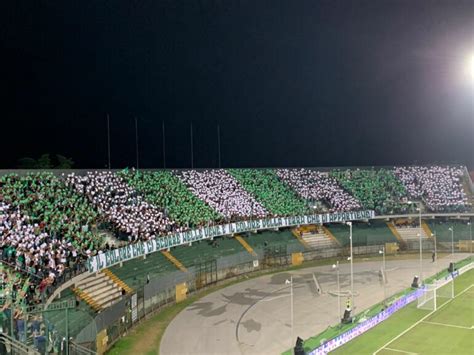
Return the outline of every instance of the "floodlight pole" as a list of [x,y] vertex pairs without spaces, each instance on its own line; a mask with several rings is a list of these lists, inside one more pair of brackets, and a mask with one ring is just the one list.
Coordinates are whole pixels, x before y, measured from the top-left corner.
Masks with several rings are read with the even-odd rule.
[[351,295],[351,309],[354,309],[354,298],[353,279],[353,250],[352,231],[352,222],[348,221],[350,222],[346,222],[350,229],[350,236],[349,234],[350,242],[350,271]]
[[294,320],[294,316],[293,311],[294,313],[293,306],[293,278],[291,275],[290,280],[290,290],[291,314],[291,345],[293,345],[293,334]]
[[472,255],[472,241],[473,243],[472,236],[472,223],[470,222],[468,222],[469,227],[470,231],[470,252]]
[[[420,285],[423,280],[423,275],[422,256],[422,228],[421,209],[421,202],[416,209],[418,211],[419,227],[418,229],[419,231],[417,236],[419,237],[419,251],[420,277],[419,275],[420,281]],[[413,205],[417,205],[417,202],[408,201],[408,204]]]
[[454,229],[455,228],[451,227],[449,229],[451,232],[451,240],[452,248],[451,246],[452,254],[452,258],[454,255]]
[[336,261],[336,264],[332,266],[335,268],[337,273],[337,288],[338,292],[337,296],[338,308],[338,323],[340,320],[341,314],[340,295],[340,274],[339,265],[339,261]]
[[383,246],[382,249],[383,262],[382,265],[383,275],[382,280],[384,288],[384,306],[387,298],[386,285],[386,269],[385,252],[385,246]]
[[423,253],[422,244],[422,229],[421,210],[421,203],[419,207],[418,206],[419,216],[419,244],[420,262],[420,285],[423,281],[423,276],[422,251]]

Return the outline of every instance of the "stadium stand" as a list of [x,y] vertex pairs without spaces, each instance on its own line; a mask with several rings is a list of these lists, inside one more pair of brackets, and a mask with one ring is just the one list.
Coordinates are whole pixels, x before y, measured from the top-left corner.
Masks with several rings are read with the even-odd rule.
[[210,221],[217,222],[222,218],[219,214],[189,191],[182,181],[171,172],[167,171],[144,172],[126,169],[119,173],[119,174],[126,182],[140,193],[149,203],[164,208],[166,214],[173,220],[181,225],[190,228],[195,228],[205,225]]
[[229,173],[248,191],[273,215],[277,216],[300,215],[311,213],[308,205],[299,197],[285,184],[280,181],[272,169],[228,169]]
[[327,205],[330,211],[346,211],[359,210],[361,206],[359,202],[340,187],[335,179],[329,177],[325,174],[320,172],[308,169],[278,169],[276,172],[278,176],[290,186],[305,200],[321,201]]
[[141,258],[133,259],[121,265],[116,265],[109,268],[111,271],[131,288],[137,288],[146,283],[147,279],[156,278],[170,272],[176,271],[176,267],[167,260],[163,254],[158,252],[148,255],[145,259]]
[[[22,271],[23,280],[30,279],[31,288],[43,291],[62,282],[64,274],[72,275],[79,271],[87,257],[114,248],[102,236],[101,231],[107,231],[117,246],[158,237],[200,226],[259,217],[300,215],[314,211],[349,211],[372,208],[379,214],[407,213],[408,198],[422,203],[429,212],[463,212],[471,207],[463,168],[446,166],[412,166],[389,169],[351,169],[322,172],[311,169],[252,169],[161,171],[83,172],[60,176],[45,172],[29,174],[5,174],[0,177],[0,228],[1,256],[4,261]],[[186,268],[204,259],[246,251],[235,238],[217,238],[211,242],[194,243],[192,247],[180,247],[171,249],[171,255]],[[258,254],[266,247],[286,245],[292,250],[303,250],[304,246],[288,230],[277,232],[244,233],[240,235],[252,251]],[[144,281],[143,275],[134,271],[149,264],[151,275],[159,275],[177,268],[159,252],[130,263],[130,269],[111,268],[118,278],[131,280],[133,284]],[[395,236],[383,222],[371,221],[370,224],[356,223],[353,231],[355,243],[366,245],[381,241],[396,241]],[[328,247],[332,233],[343,246],[348,244],[347,226],[331,224],[327,230],[319,229],[307,243],[319,248]],[[423,226],[424,235],[428,236],[430,229],[436,232],[441,240],[450,240],[450,233],[444,225],[430,222],[429,226]],[[455,226],[455,239],[468,240],[466,225]],[[413,238],[412,230],[393,225],[403,240]],[[39,302],[40,294],[34,292],[24,298],[30,303]]]
[[414,199],[422,199],[427,208],[431,211],[441,212],[460,212],[464,211],[470,207],[467,196],[463,188],[463,184],[462,179],[464,175],[463,169],[459,167],[445,166],[411,166],[409,167],[394,167],[394,173],[405,186],[410,197]]
[[292,234],[291,230],[286,229],[278,232],[268,231],[256,233],[246,233],[241,235],[257,254],[264,253],[265,248],[285,247],[289,252],[298,251],[303,251],[304,247]]
[[472,227],[468,226],[468,221],[458,220],[459,221],[451,220],[429,220],[427,224],[428,224],[433,234],[435,234],[438,242],[451,242],[451,232],[448,228],[453,228],[453,237],[454,241],[465,240],[471,240],[471,235]]
[[[353,246],[363,246],[384,243],[398,242],[396,238],[387,226],[383,221],[374,220],[369,223],[353,223]],[[346,246],[349,245],[349,226],[342,224],[329,224],[327,227],[330,232],[334,235],[342,246]]]
[[240,219],[251,216],[261,218],[266,217],[268,213],[263,206],[254,199],[229,173],[222,169],[216,170],[188,170],[180,172],[179,176],[193,193],[226,218],[229,219]]
[[[448,251],[452,248],[450,226],[454,231],[454,251],[471,251],[471,226],[467,224],[472,204],[471,185],[464,168],[444,166],[412,167],[388,169],[339,169],[322,172],[312,169],[238,169],[163,171],[139,171],[133,170],[88,172],[84,171],[63,175],[47,172],[0,174],[0,307],[0,320],[8,326],[39,321],[48,331],[50,345],[59,352],[66,332],[86,343],[101,318],[122,307],[130,300],[123,295],[132,292],[143,298],[144,293],[158,292],[154,300],[163,306],[176,298],[175,282],[186,282],[194,278],[198,272],[206,273],[210,264],[223,275],[238,275],[251,271],[257,265],[271,266],[279,257],[284,262],[293,262],[290,253],[306,252],[303,258],[342,253],[349,243],[349,226],[336,223],[265,230],[221,236],[163,250],[114,265],[95,274],[83,273],[88,257],[107,252],[111,249],[200,227],[264,217],[288,217],[320,212],[340,212],[374,209],[379,219],[353,223],[353,246],[364,246],[398,242],[401,250],[417,250],[418,218],[413,216],[415,205],[421,207],[423,218],[421,231],[424,241],[436,235],[438,250]],[[52,310],[29,314],[30,310],[44,305],[47,298]],[[14,339],[24,341],[24,333],[16,328]],[[34,336],[31,330],[27,330],[27,343],[33,345]],[[68,310],[69,320],[65,319],[65,306]],[[240,223],[236,230],[251,223]]]
[[172,251],[173,255],[181,261],[188,268],[205,261],[211,260],[245,251],[240,243],[232,237],[222,237],[220,238],[215,238],[211,241],[203,241],[191,244],[193,246],[188,246],[173,248]]
[[375,210],[379,215],[392,214],[396,212],[401,213],[408,211],[409,205],[407,205],[406,190],[402,183],[398,180],[390,170],[382,169],[362,170],[357,169],[353,170],[336,170],[331,172],[330,176],[334,177],[341,185],[355,197],[356,197],[363,207],[363,208]]

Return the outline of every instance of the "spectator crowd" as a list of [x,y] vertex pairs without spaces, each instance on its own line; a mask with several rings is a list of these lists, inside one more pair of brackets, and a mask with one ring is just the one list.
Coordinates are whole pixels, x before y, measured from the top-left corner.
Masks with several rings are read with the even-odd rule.
[[229,169],[229,173],[242,185],[244,189],[251,193],[265,208],[268,211],[274,216],[278,216],[301,215],[310,213],[307,203],[303,200],[287,185],[280,180],[273,170],[269,169]]
[[239,184],[228,172],[222,169],[216,170],[187,170],[179,173],[180,179],[184,182],[191,192],[227,219],[236,219],[249,217],[253,216],[259,218],[267,217],[268,213],[264,207],[256,201],[254,197]]
[[462,180],[464,173],[462,168],[450,166],[409,166],[407,167],[394,167],[394,173],[406,188],[410,198],[417,199],[422,199],[428,210],[435,212],[461,212],[466,210],[470,205],[466,194],[463,189],[463,184]]
[[164,210],[148,202],[134,189],[115,173],[110,171],[103,171],[99,172],[89,172],[83,176],[74,174],[67,175],[66,184],[74,188],[76,192],[86,196],[93,205],[108,221],[112,222],[114,227],[119,231],[128,234],[130,242],[140,240],[148,240],[160,235],[165,235],[182,230],[177,224],[166,216]]
[[335,170],[330,172],[330,176],[334,177],[341,185],[346,190],[359,200],[364,209],[369,209],[374,210],[379,214],[389,214],[407,211],[409,207],[406,202],[406,190],[403,184],[395,176],[391,170],[383,169],[370,169]]
[[149,202],[164,209],[167,215],[182,226],[190,228],[195,228],[205,225],[211,221],[219,221],[222,217],[212,208],[188,190],[184,183],[174,174],[169,171],[142,172],[134,169],[130,170],[126,169],[118,174]]
[[[10,268],[23,273],[32,287],[25,287],[22,279],[16,274],[11,274],[7,280],[8,273],[2,272],[2,282],[9,285],[4,287],[11,289],[11,298],[21,303],[21,298],[30,303],[41,302],[40,295],[46,287],[54,283],[56,279],[62,277],[68,257],[78,255],[72,244],[52,237],[45,232],[43,227],[37,224],[31,224],[28,216],[22,214],[19,210],[0,201],[0,241],[2,248],[2,261],[10,265]],[[16,275],[13,279],[11,275]]]
[[308,200],[322,201],[328,205],[331,211],[335,212],[346,211],[351,211],[361,209],[360,203],[340,186],[335,179],[324,173],[309,169],[279,169],[276,171],[277,175],[298,193],[303,199]]

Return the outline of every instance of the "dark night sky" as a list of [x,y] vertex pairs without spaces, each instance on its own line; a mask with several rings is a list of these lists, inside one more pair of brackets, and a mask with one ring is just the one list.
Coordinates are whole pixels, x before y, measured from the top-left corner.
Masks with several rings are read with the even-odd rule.
[[162,167],[161,121],[165,120],[167,133],[167,167],[190,167],[189,124],[193,121],[195,144],[195,167],[217,167],[216,125],[220,123],[222,134],[222,162],[225,167],[382,165],[422,162],[461,162],[474,167],[474,87],[463,78],[462,69],[466,56],[474,50],[474,0],[423,1],[419,0],[325,1],[192,0],[30,1],[3,0],[0,5],[1,90],[2,102],[0,109],[2,131],[0,168],[14,167],[17,158],[49,152],[73,157],[77,167],[100,168],[106,165],[106,112],[111,116],[112,167],[133,166],[135,162],[133,116],[139,117],[141,167]]

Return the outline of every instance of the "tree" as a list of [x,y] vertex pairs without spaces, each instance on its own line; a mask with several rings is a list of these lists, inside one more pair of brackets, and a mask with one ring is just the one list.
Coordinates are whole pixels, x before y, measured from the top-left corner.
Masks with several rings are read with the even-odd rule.
[[72,159],[71,158],[67,158],[61,155],[57,154],[56,156],[58,164],[55,168],[58,169],[70,169],[73,167],[74,163]]
[[17,168],[22,169],[70,169],[74,166],[74,162],[71,158],[67,158],[64,156],[56,153],[54,163],[49,154],[42,154],[39,158],[35,160],[36,159],[30,157],[26,157],[18,159],[17,164]]
[[51,162],[51,159],[49,154],[44,154],[40,156],[37,161],[37,169],[49,169],[53,168],[53,166]]
[[28,157],[23,157],[25,158],[20,158],[17,163],[17,167],[20,169],[36,169],[37,167],[37,163],[35,159]]

